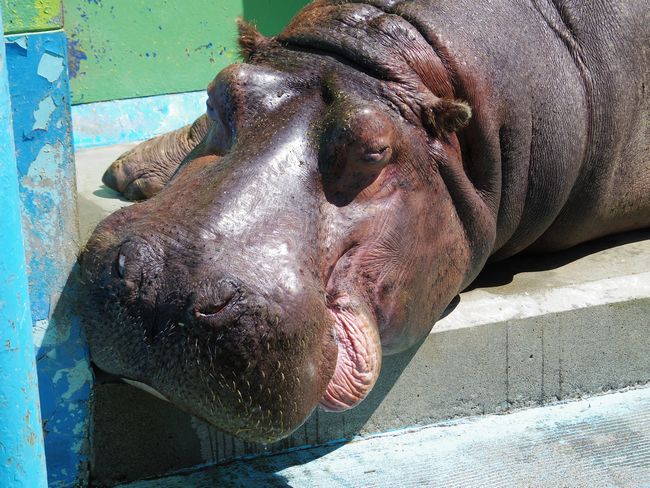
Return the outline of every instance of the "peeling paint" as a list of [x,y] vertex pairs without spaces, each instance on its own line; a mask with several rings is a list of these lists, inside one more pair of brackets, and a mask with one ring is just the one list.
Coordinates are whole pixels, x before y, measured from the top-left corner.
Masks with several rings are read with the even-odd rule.
[[16,38],[15,37],[13,41],[7,41],[10,43],[14,44],[19,47],[23,49],[25,51],[27,51],[27,39],[26,35],[21,37]]
[[46,333],[48,329],[49,325],[49,320],[45,319],[35,321],[32,332],[34,345],[38,352],[44,343]]
[[69,62],[68,64],[70,77],[75,78],[79,75],[84,73],[80,70],[82,61],[88,60],[88,57],[85,52],[84,52],[79,40],[71,36],[68,43],[68,58]]
[[[87,386],[92,379],[92,375],[88,366],[88,362],[84,359],[75,362],[74,367],[61,369],[56,372],[52,380],[57,385],[64,377],[67,382],[69,388],[60,396],[64,400],[70,400],[74,394],[78,392],[83,388]],[[77,425],[76,429],[79,430]]]
[[32,130],[46,130],[51,116],[55,110],[55,106],[54,102],[51,97],[48,96],[40,102],[37,110],[33,113],[35,121],[33,127],[32,125]]
[[[243,0],[230,1],[194,0],[190,3],[165,1],[156,3],[154,8],[149,0],[136,0],[116,2],[89,2],[85,0],[66,0],[64,5],[66,17],[66,29],[70,37],[68,61],[72,87],[73,104],[203,90],[220,69],[237,60],[237,35],[235,19],[243,14]],[[209,28],[204,22],[210,18]]]
[[52,55],[48,53],[44,53],[38,66],[37,73],[38,75],[43,77],[50,82],[54,82],[60,77],[64,67],[63,60],[61,57]]
[[[5,61],[5,47],[0,45],[0,194],[3,202],[0,215],[0,314],[0,379],[0,485],[21,488],[40,488],[46,486],[45,460],[39,403],[39,392],[36,380],[36,368],[32,346],[30,309],[21,217],[15,148],[10,95],[7,72],[11,69],[11,60]],[[23,49],[16,43],[16,49]]]

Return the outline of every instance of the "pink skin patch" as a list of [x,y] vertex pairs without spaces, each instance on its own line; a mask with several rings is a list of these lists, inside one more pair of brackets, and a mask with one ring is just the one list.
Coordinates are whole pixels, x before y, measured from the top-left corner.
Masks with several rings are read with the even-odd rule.
[[338,353],[335,371],[320,402],[321,407],[326,411],[339,412],[352,408],[362,401],[372,389],[379,375],[381,364],[381,344],[376,328],[368,319],[349,310],[330,309],[334,317],[338,346]]

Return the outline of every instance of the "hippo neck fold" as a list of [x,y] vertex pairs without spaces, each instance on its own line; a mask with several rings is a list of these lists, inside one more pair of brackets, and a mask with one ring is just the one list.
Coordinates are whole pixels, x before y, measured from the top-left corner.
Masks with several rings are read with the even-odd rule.
[[[301,11],[277,39],[285,47],[303,49],[331,55],[365,73],[388,84],[388,89],[384,95],[393,99],[405,118],[415,123],[420,123],[420,112],[424,94],[429,93],[440,98],[451,98],[455,95],[452,80],[453,76],[448,69],[448,61],[444,60],[413,24],[385,5],[366,3],[316,2]],[[364,39],[359,39],[359,31],[364,33]]]

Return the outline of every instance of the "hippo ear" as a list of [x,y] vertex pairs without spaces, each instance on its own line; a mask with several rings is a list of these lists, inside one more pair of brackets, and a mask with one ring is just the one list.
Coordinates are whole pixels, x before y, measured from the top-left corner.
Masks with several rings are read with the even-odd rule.
[[447,133],[454,132],[467,125],[471,117],[472,113],[471,109],[467,103],[457,100],[445,98],[439,98],[431,103],[426,105],[423,110],[423,121],[427,130],[433,134]]
[[267,45],[269,40],[258,31],[254,25],[241,18],[237,19],[237,23],[239,34],[239,38],[238,40],[240,48],[240,53],[244,60],[248,60],[253,54],[261,48]]

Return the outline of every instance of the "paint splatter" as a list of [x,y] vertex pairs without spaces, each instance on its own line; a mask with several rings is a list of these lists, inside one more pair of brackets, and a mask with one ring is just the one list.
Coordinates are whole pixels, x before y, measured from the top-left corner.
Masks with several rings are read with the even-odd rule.
[[79,39],[74,39],[76,38],[72,37],[68,40],[68,64],[69,74],[71,78],[75,78],[78,76],[81,63],[81,61],[88,59],[87,55],[81,48]]

